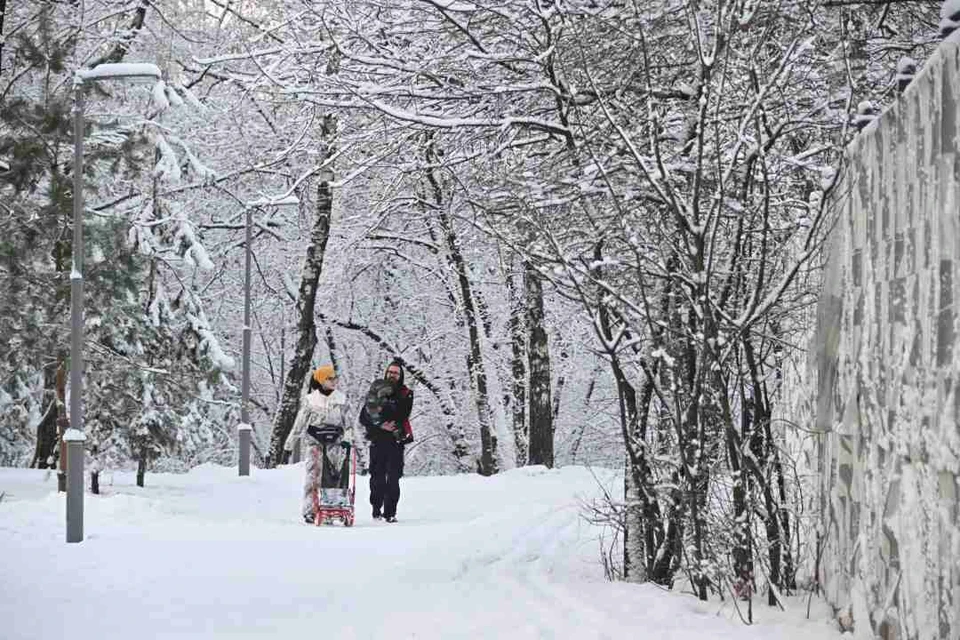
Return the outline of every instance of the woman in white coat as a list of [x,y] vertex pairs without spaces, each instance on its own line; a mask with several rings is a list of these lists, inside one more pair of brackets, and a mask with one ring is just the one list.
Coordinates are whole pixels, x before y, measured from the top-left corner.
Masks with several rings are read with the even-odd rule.
[[[344,393],[337,389],[338,378],[332,365],[322,365],[313,372],[308,393],[302,402],[293,427],[284,445],[285,451],[293,451],[299,442],[305,461],[305,476],[301,512],[305,522],[312,523],[315,517],[314,508],[320,484],[322,446],[306,432],[312,426],[337,426],[342,429],[343,441],[352,447],[356,442],[353,426],[347,419],[347,399]],[[330,461],[337,465],[342,461]]]

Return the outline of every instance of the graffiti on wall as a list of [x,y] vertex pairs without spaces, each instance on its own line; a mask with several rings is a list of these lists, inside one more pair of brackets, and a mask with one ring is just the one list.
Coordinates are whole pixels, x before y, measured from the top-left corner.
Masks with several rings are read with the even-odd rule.
[[957,320],[960,281],[960,40],[945,41],[896,103],[857,137],[848,150],[849,162],[838,197],[840,212],[833,234],[818,311],[816,344],[817,426],[820,433],[822,547],[819,577],[830,603],[853,618],[858,637],[913,639],[960,638],[960,522],[958,508],[960,472],[960,349]]

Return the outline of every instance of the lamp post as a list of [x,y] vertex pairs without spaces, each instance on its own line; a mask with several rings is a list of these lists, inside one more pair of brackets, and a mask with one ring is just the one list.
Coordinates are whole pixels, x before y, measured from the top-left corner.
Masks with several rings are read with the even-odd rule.
[[73,245],[72,249],[71,290],[70,419],[70,427],[62,438],[66,444],[67,476],[66,537],[68,543],[83,541],[83,485],[84,441],[82,403],[83,346],[84,342],[83,325],[83,231],[82,227],[83,199],[83,148],[84,114],[83,92],[84,84],[105,80],[138,80],[145,79],[158,80],[162,77],[157,65],[146,63],[127,64],[102,64],[90,69],[78,70],[74,76],[74,128]]
[[299,206],[299,200],[294,196],[286,196],[276,199],[259,199],[245,204],[245,266],[244,289],[244,322],[242,334],[242,377],[241,422],[238,428],[238,439],[239,449],[238,470],[239,476],[250,476],[250,454],[252,425],[249,414],[251,324],[251,297],[250,292],[251,282],[252,242],[252,214],[254,209],[269,206]]

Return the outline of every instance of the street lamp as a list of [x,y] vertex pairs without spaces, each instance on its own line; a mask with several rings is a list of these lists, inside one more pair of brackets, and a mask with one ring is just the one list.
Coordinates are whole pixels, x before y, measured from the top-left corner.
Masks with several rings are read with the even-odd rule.
[[249,417],[250,363],[251,329],[251,298],[250,294],[251,280],[252,245],[252,213],[254,209],[270,206],[295,206],[300,204],[297,196],[285,196],[277,199],[263,198],[245,204],[245,268],[244,291],[244,323],[243,327],[241,423],[238,427],[239,454],[238,467],[239,476],[250,476],[250,452],[252,424]]
[[83,443],[85,439],[83,428],[82,400],[83,303],[83,236],[82,222],[83,202],[83,147],[84,115],[83,92],[84,84],[107,80],[136,80],[145,79],[158,80],[162,77],[157,65],[146,63],[127,63],[123,64],[102,64],[90,69],[78,70],[74,76],[74,178],[73,197],[74,219],[71,280],[71,292],[70,421],[70,427],[62,437],[66,444],[67,471],[66,541],[70,543],[83,541],[83,468],[84,458]]

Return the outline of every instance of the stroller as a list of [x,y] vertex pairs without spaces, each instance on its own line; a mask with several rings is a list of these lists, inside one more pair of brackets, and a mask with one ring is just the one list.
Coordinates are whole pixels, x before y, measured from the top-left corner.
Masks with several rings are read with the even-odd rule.
[[315,521],[317,526],[338,521],[349,528],[354,522],[354,506],[356,479],[356,452],[354,446],[342,441],[344,433],[343,426],[325,424],[308,427],[307,434],[320,444],[320,451],[313,449],[312,455],[320,455],[319,489],[313,494]]

